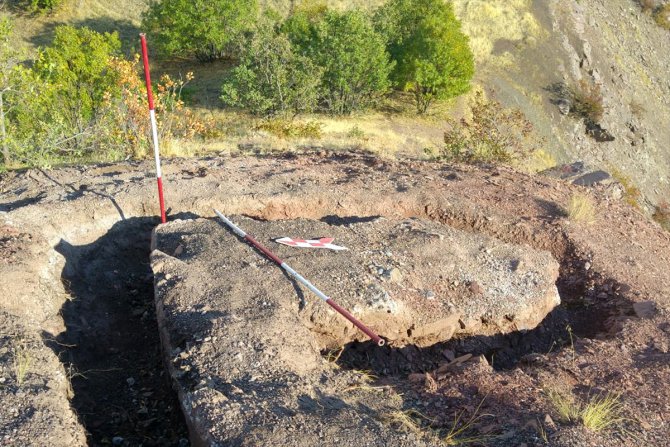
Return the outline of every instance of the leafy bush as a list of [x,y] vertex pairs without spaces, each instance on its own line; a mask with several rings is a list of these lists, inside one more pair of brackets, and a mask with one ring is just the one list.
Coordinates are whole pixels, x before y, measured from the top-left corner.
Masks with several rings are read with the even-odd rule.
[[535,137],[532,124],[528,121],[520,110],[503,108],[501,104],[494,100],[487,100],[482,92],[477,92],[471,100],[469,118],[464,117],[459,122],[449,121],[450,128],[444,135],[445,146],[439,154],[438,158],[470,163],[486,162],[503,163],[510,163],[520,160],[534,152],[539,148],[541,141]]
[[461,24],[454,14],[452,3],[441,0],[392,0],[377,12],[375,20],[378,28],[382,31],[388,42],[388,49],[395,64],[391,77],[396,86],[403,90],[412,92],[418,113],[425,113],[435,100],[452,98],[468,91],[474,72],[474,59],[466,36],[461,30]]
[[258,7],[257,0],[163,0],[158,2],[152,1],[149,8],[143,15],[142,26],[147,32],[162,55],[166,57],[194,57],[201,61],[210,61],[220,58],[236,56],[237,52],[234,45],[243,33],[250,30],[258,15]]
[[336,114],[345,114],[371,106],[382,96],[389,91],[390,86],[389,75],[393,67],[389,59],[382,36],[374,29],[370,17],[362,10],[354,10],[339,12],[320,9],[316,11],[300,9],[289,18],[283,28],[300,53],[311,59],[314,64],[324,70],[320,90],[320,102],[323,109]]
[[100,34],[87,28],[76,28],[68,26],[56,27],[53,45],[40,50],[32,70],[24,69],[20,71],[17,88],[19,92],[10,103],[12,109],[8,115],[9,124],[8,128],[14,142],[14,151],[26,161],[30,162],[57,152],[63,155],[80,156],[98,150],[101,137],[98,130],[104,121],[105,105],[109,98],[119,94],[118,75],[111,67],[111,60],[119,51],[120,43],[116,34]]
[[274,26],[266,24],[259,28],[246,45],[241,64],[235,68],[230,79],[224,83],[221,98],[226,104],[247,109],[256,114],[280,114],[310,112],[317,108],[318,90],[321,79],[321,70],[317,67],[305,56],[296,54],[288,37],[278,33]]
[[[114,160],[130,155],[141,156],[148,152],[150,131],[146,107],[146,88],[138,75],[139,57],[130,62],[116,56],[120,45],[116,34],[99,34],[88,28],[57,27],[53,44],[41,50],[31,69],[19,65],[12,71],[13,95],[9,96],[5,105],[6,114],[7,148],[14,158],[24,165],[37,165],[47,167],[59,162],[89,160]],[[201,135],[205,136],[215,127],[208,123],[204,123],[183,107],[181,96],[182,87],[193,77],[189,73],[184,81],[163,76],[157,84],[155,102],[159,132],[164,137],[192,138]]]
[[666,30],[670,30],[670,3],[666,3],[666,4],[658,8],[654,13],[654,18],[657,24]]

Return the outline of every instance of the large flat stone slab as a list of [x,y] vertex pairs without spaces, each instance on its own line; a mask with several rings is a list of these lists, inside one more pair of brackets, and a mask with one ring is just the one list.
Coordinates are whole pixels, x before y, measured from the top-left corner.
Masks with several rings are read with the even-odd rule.
[[[152,264],[156,279],[156,302],[164,346],[187,416],[204,444],[219,445],[426,445],[412,434],[397,432],[384,423],[385,415],[402,408],[389,389],[389,396],[344,393],[353,373],[336,369],[319,355],[322,350],[366,337],[330,308],[214,220],[200,219],[192,221],[176,221],[159,227],[154,234]],[[396,346],[407,344],[426,346],[459,334],[493,334],[533,328],[560,302],[555,285],[559,267],[550,254],[422,220],[350,219],[324,219],[338,225],[306,220],[264,222],[233,216],[233,220],[284,259],[287,263]],[[275,244],[273,239],[285,236],[300,238],[334,237],[336,243],[350,248],[346,251],[299,249]]]

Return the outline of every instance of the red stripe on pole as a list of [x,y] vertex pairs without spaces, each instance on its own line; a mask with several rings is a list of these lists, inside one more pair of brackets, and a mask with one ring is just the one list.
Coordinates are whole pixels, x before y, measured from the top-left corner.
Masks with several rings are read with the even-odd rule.
[[274,262],[281,266],[283,261],[271,252],[265,247],[257,241],[251,236],[247,234],[245,237],[245,239]]
[[148,53],[145,34],[141,32],[140,36],[142,52],[144,71],[149,107],[150,110],[154,110],[154,105],[151,84],[149,64],[148,57]]
[[382,338],[377,335],[357,319],[345,309],[340,306],[331,299],[329,298],[326,302],[338,312],[346,318],[360,330],[367,335],[379,346],[384,346],[385,342]]
[[159,202],[161,215],[161,221],[162,223],[166,223],[166,213],[164,201],[163,191],[162,178],[158,176],[157,181],[159,198]]
[[154,108],[150,76],[150,72],[146,39],[145,34],[140,34],[143,61],[145,76],[150,118],[155,161],[159,200],[161,215],[161,222],[166,224],[166,215],[163,190],[162,178],[160,162],[160,158],[157,127]]

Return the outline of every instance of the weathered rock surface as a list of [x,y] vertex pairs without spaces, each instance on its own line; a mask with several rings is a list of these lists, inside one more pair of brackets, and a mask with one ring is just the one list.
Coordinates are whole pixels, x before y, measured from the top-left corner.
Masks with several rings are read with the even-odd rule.
[[[320,350],[339,346],[356,339],[366,339],[354,327],[215,221],[200,219],[192,221],[175,221],[155,230],[152,265],[156,278],[156,303],[165,348],[171,357],[172,373],[179,386],[183,403],[198,434],[207,444],[266,445],[284,438],[282,432],[300,428],[307,440],[300,446],[322,443],[323,416],[338,418],[336,426],[358,426],[349,433],[325,435],[326,440],[340,439],[340,445],[413,445],[417,442],[380,424],[381,414],[390,412],[385,401],[348,403],[339,390],[346,379],[321,358]],[[237,217],[233,221],[270,248],[301,274],[395,345],[415,344],[424,347],[451,338],[454,334],[487,335],[534,328],[560,301],[555,285],[559,266],[550,253],[501,242],[493,238],[452,229],[438,223],[414,219],[403,220],[361,219],[341,226],[310,220],[259,221]],[[329,236],[350,249],[339,252],[292,248],[273,243],[272,239],[286,236],[308,238]]]

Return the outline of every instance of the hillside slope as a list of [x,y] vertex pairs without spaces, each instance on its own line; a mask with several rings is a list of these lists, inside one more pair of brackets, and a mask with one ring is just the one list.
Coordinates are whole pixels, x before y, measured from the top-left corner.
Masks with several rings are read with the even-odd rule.
[[[464,30],[470,37],[477,63],[476,82],[485,89],[494,89],[496,97],[506,105],[520,107],[547,141],[548,150],[560,162],[583,160],[588,164],[611,172],[614,167],[641,189],[649,204],[657,204],[670,196],[670,125],[670,33],[656,25],[650,15],[642,13],[635,0],[549,1],[515,0],[454,0],[456,12],[463,22]],[[89,26],[100,31],[119,30],[126,53],[135,49],[141,13],[148,5],[148,0],[72,0],[52,16],[34,17],[14,17],[22,44],[30,48],[49,42],[55,24],[66,23]],[[601,85],[605,109],[602,127],[614,137],[614,141],[599,142],[587,135],[584,123],[559,111],[555,87],[562,83],[568,86],[578,85],[580,81]],[[425,133],[426,137],[411,150],[418,154],[428,141],[440,145],[439,134],[444,125],[439,119],[432,124],[419,126],[412,133]],[[195,69],[196,77],[219,76],[212,79],[211,103],[217,104],[220,69],[212,70],[205,67],[183,67],[178,69]],[[340,0],[327,2],[331,7],[342,8],[356,6],[372,8],[382,1]],[[286,15],[296,2],[292,0],[262,0],[260,5],[272,7]],[[374,130],[383,120],[377,119],[371,126],[369,134],[390,133],[387,128]],[[390,145],[406,145],[408,141],[400,137],[389,140]],[[381,138],[371,141],[370,145],[382,145],[388,142]]]

